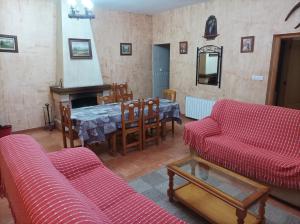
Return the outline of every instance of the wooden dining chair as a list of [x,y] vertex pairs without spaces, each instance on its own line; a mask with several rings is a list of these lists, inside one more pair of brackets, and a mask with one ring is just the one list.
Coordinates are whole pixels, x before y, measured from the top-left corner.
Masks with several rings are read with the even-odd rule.
[[[160,132],[160,124],[159,103],[159,98],[157,98],[153,99],[143,100],[142,104],[143,124],[143,149],[145,148],[145,144],[148,142],[152,141],[156,141],[157,146],[159,144]],[[153,130],[155,130],[155,132],[153,135]]]
[[116,102],[124,102],[133,100],[133,95],[132,90],[130,93],[126,93],[122,95],[116,95]]
[[[125,102],[121,103],[121,108],[122,116],[121,114],[122,125],[121,129],[123,150],[122,154],[126,156],[127,150],[127,149],[136,146],[138,146],[138,150],[142,150],[142,117],[141,104],[140,100],[128,103]],[[128,139],[129,135],[133,135],[135,134],[139,135],[138,136],[138,140],[137,140],[133,142],[129,143]]]
[[115,102],[115,96],[113,95],[110,95],[106,96],[97,96],[97,104],[99,105],[113,103]]
[[[171,122],[172,126],[172,136],[174,136],[175,132],[175,122],[174,118],[165,118],[167,119],[163,119],[161,122],[162,132],[161,130],[162,137],[165,137],[166,133],[165,134],[166,130],[167,123]],[[165,99],[172,100],[170,101],[176,102],[176,91],[172,89],[165,89],[163,93]]]
[[79,139],[78,134],[74,129],[74,126],[71,117],[71,110],[69,104],[66,105],[68,106],[64,106],[62,102],[60,102],[61,121],[62,132],[63,140],[64,149],[68,147],[67,142],[67,137],[70,141],[70,147],[74,148],[74,141],[77,139]]

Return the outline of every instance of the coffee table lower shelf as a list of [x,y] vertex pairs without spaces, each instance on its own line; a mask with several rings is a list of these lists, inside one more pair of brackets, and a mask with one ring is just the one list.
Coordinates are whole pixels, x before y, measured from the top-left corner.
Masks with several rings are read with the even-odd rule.
[[[174,190],[174,197],[179,201],[189,207],[212,223],[216,223],[229,224],[237,223],[236,209],[214,196],[210,194],[202,189],[191,183],[187,184]],[[256,217],[248,212],[248,213],[244,221],[245,224],[254,224],[259,223]]]

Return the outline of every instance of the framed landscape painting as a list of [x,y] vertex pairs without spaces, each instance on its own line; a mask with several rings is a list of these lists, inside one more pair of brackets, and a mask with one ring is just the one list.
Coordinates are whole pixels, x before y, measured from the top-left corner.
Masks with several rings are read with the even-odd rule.
[[120,55],[123,56],[131,56],[132,54],[132,43],[120,43]]
[[18,47],[17,36],[7,35],[0,34],[0,52],[5,52],[18,53]]
[[91,40],[89,39],[81,39],[69,38],[69,47],[70,55],[71,59],[92,59],[92,53],[91,44]]

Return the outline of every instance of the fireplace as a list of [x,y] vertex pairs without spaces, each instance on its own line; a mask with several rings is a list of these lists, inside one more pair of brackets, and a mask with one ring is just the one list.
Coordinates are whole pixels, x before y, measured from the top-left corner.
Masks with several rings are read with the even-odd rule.
[[82,107],[91,106],[97,105],[97,94],[95,93],[83,93],[81,94],[72,94],[69,96],[71,104],[71,105],[73,109]]
[[50,91],[52,96],[52,103],[54,110],[54,119],[56,127],[60,128],[61,127],[60,123],[60,107],[59,109],[60,102],[67,103],[69,103],[72,108],[79,108],[81,107],[97,105],[97,95],[109,95],[109,91],[111,90],[111,85],[100,85],[98,86],[77,87],[73,88],[63,88],[54,86],[50,87]]

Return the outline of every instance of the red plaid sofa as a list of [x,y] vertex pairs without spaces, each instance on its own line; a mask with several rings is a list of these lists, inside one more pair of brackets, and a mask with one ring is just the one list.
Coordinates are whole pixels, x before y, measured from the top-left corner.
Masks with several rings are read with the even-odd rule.
[[184,133],[184,141],[194,150],[203,158],[221,166],[241,174],[272,186],[293,190],[297,193],[298,200],[300,192],[300,111],[296,110],[272,106],[261,105],[245,103],[231,100],[221,100],[216,102],[210,116],[198,121],[186,123]]
[[0,139],[0,159],[1,195],[7,197],[16,223],[42,223],[53,224],[62,223],[66,224],[79,223],[91,223],[104,224],[113,223],[120,224],[149,223],[157,224],[184,223],[184,222],[171,215],[150,200],[136,192],[121,179],[104,166],[94,153],[85,148],[73,148],[47,154],[42,147],[35,140],[28,136],[24,135],[12,135]]

